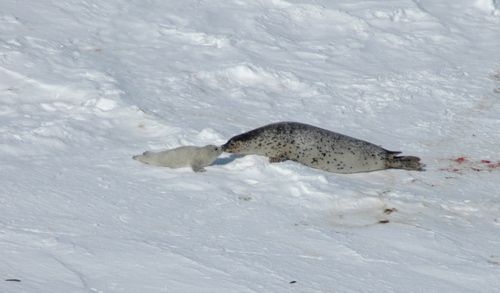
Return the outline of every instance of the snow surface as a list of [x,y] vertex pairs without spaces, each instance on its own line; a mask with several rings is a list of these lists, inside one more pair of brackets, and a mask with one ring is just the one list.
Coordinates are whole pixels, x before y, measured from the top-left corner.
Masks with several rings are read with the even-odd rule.
[[[500,282],[500,2],[495,0],[392,0],[388,1],[270,0],[253,1],[73,0],[1,0],[0,13],[0,292],[499,292]],[[428,167],[424,173],[393,170],[351,175],[336,175],[289,162],[271,164],[262,156],[223,156],[203,174],[193,173],[189,168],[174,170],[143,165],[130,158],[137,153],[186,145],[222,144],[233,135],[273,122],[290,120],[309,123],[421,157]]]

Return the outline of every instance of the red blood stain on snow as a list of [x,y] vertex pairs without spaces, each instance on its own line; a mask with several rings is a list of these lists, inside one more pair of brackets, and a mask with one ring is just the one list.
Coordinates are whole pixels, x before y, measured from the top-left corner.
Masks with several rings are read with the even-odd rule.
[[489,160],[481,160],[480,162],[490,169],[492,169],[499,168],[500,166],[500,161],[494,162],[493,162]]
[[490,172],[494,171],[496,169],[500,169],[500,160],[495,162],[491,160],[484,159],[478,160],[472,160],[463,156],[458,157],[450,159],[451,163],[452,162],[450,166],[446,168],[442,168],[439,170],[446,171],[456,173],[463,174],[464,171],[471,170],[477,172],[481,172],[485,171]]
[[499,168],[500,166],[500,161],[497,161],[499,162],[487,164],[487,167],[491,169]]

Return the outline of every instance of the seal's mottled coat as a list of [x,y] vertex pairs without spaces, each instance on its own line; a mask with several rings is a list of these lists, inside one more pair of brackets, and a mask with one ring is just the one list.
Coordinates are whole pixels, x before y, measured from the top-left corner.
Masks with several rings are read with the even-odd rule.
[[232,153],[261,155],[269,157],[270,162],[279,162],[287,160],[295,161],[310,167],[336,173],[350,173],[365,172],[393,168],[412,170],[422,170],[419,157],[407,156],[395,156],[401,152],[390,151],[371,143],[310,125],[294,122],[278,122],[261,127],[233,137],[221,148],[226,152]]

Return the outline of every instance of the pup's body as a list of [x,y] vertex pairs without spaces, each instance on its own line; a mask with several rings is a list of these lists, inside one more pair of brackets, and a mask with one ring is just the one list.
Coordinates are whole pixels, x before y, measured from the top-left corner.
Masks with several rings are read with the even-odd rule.
[[203,147],[189,146],[183,146],[168,150],[158,152],[146,151],[141,155],[137,155],[132,158],[146,164],[174,168],[191,167],[194,172],[202,172],[207,171],[203,168],[213,163],[222,152],[220,147],[213,145],[208,145]]

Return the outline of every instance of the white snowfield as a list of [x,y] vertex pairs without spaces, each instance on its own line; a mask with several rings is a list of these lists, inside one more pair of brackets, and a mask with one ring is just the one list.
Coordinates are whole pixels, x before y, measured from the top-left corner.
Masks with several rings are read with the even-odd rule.
[[[315,0],[107,1],[87,0],[1,0],[0,13],[0,293],[29,292],[385,292],[498,292],[500,285],[500,4],[499,0],[393,0],[389,1]],[[131,159],[134,154],[186,145],[224,144],[233,135],[276,121],[300,121],[365,140],[407,155],[419,156],[427,166],[425,172],[390,170],[344,176],[312,169],[293,162],[270,164],[265,157],[223,155],[204,173],[194,173],[188,168],[176,170],[145,165]]]

